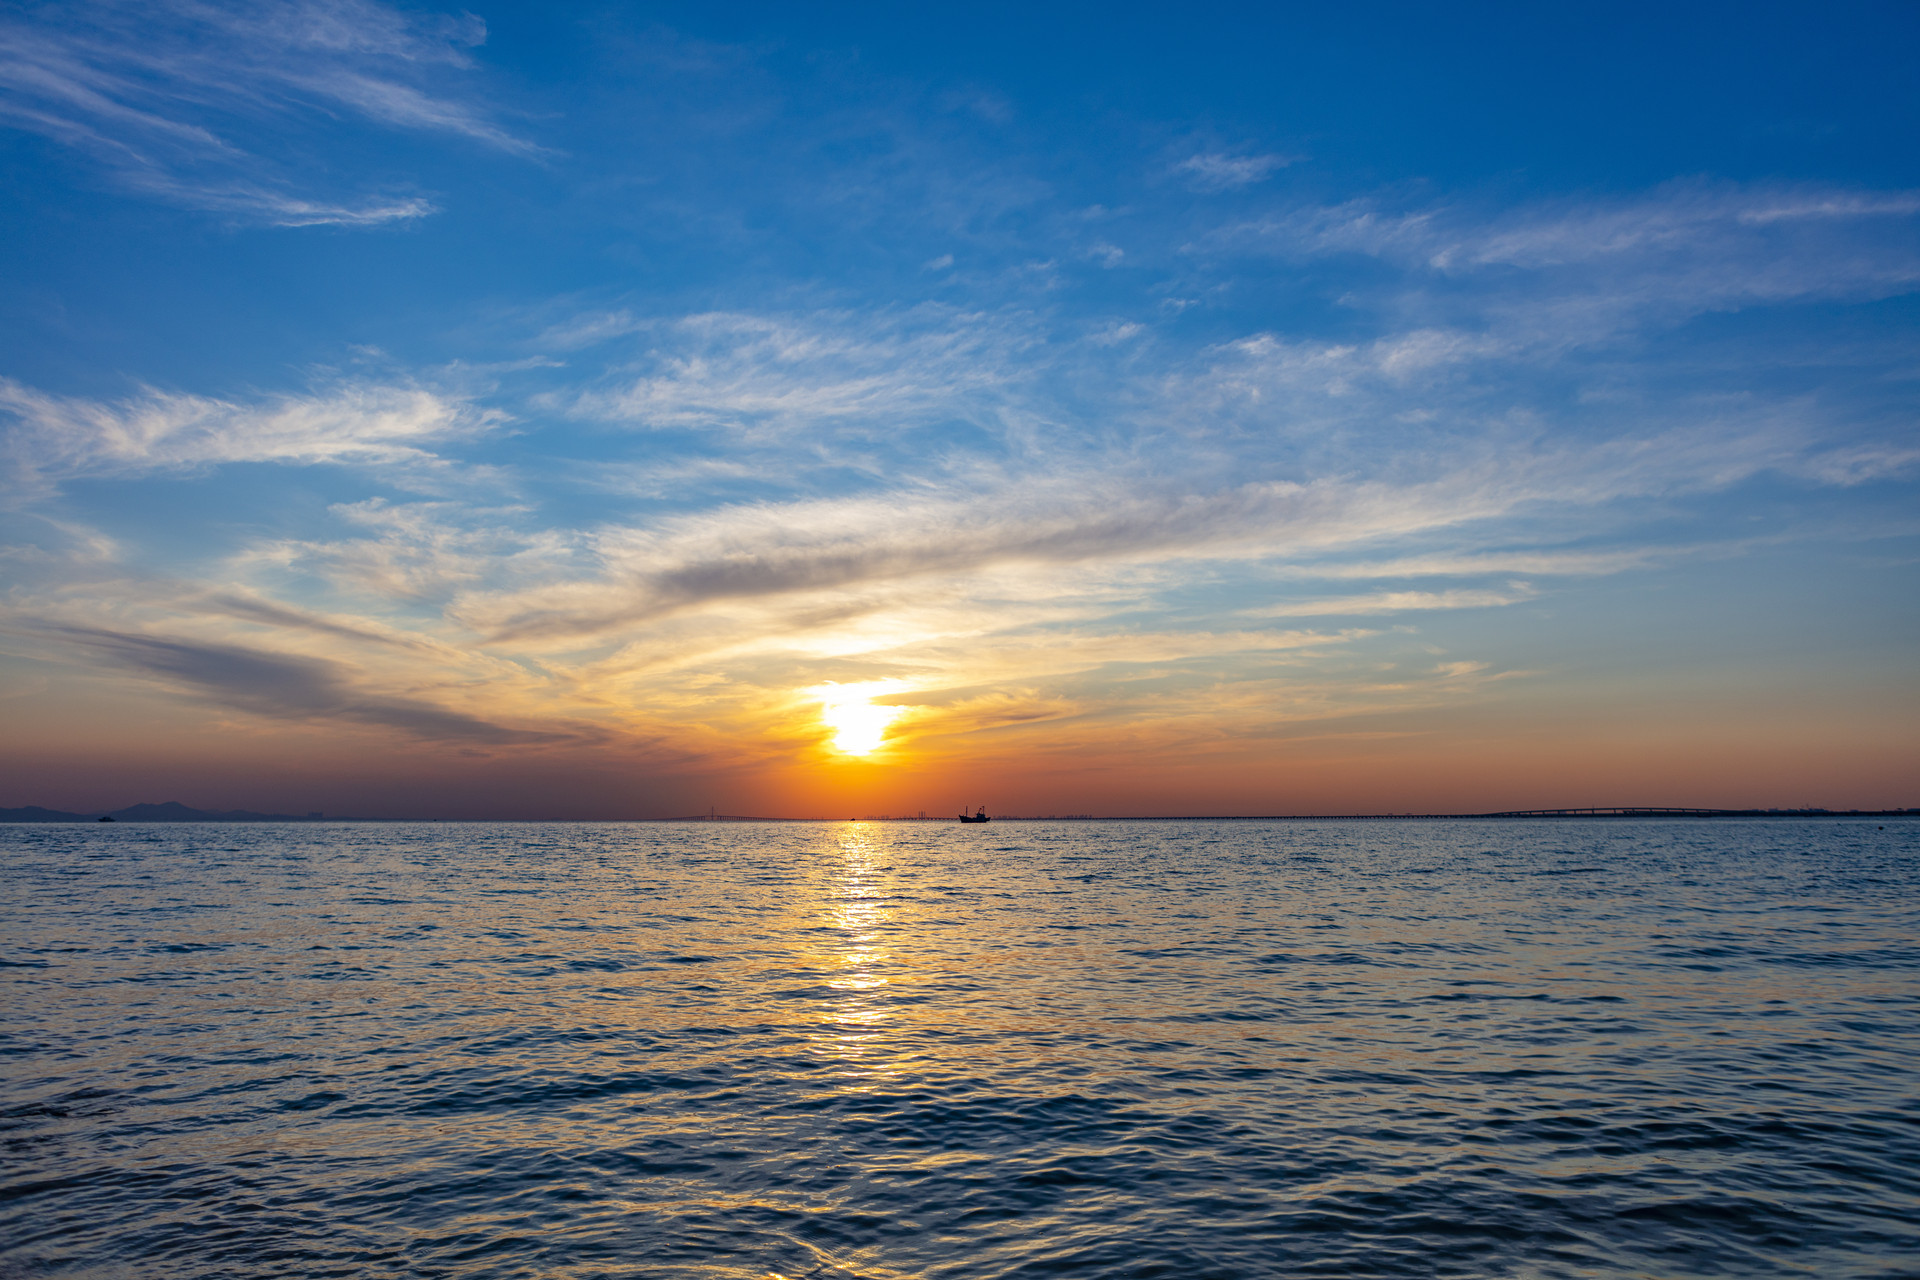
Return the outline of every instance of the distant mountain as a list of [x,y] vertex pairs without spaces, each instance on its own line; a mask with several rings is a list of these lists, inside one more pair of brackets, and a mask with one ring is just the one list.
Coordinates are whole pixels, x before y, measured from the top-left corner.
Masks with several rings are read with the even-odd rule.
[[175,801],[156,804],[140,804],[113,811],[109,815],[117,821],[142,822],[286,822],[315,820],[321,815],[311,814],[303,816],[261,813],[240,810],[228,811],[207,811],[195,809]]
[[48,809],[40,806],[28,806],[20,808],[10,808],[0,809],[0,822],[15,823],[66,822],[89,821],[94,820],[93,815],[84,815]]
[[324,816],[318,812],[305,815],[270,814],[247,811],[208,811],[191,808],[176,801],[156,804],[137,804],[102,815],[97,813],[84,814],[53,810],[38,806],[7,809],[0,807],[0,823],[71,822],[97,821],[104,816],[119,822],[300,822],[321,820]]

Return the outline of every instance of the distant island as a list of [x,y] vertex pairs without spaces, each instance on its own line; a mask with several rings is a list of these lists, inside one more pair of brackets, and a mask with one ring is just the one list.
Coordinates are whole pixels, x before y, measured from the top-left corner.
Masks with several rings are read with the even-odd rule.
[[[1733,809],[1654,807],[1598,807],[1466,813],[1405,813],[1118,815],[1070,814],[1000,815],[1001,821],[1278,821],[1497,820],[1559,818],[1727,818],[1920,817],[1920,807],[1868,810],[1809,807]],[[310,812],[304,815],[263,813],[243,810],[207,811],[173,801],[156,804],[138,804],[111,811],[71,812],[36,806],[0,809],[0,823],[178,822],[183,823],[417,822],[446,820],[418,818],[375,819]],[[826,817],[781,817],[730,815],[713,812],[669,818],[589,819],[584,821],[698,823],[763,823],[843,821]],[[929,818],[923,812],[920,816],[872,814],[851,821],[953,821],[949,818]],[[507,820],[566,822],[580,819],[547,818]]]
[[299,815],[260,813],[242,810],[210,811],[196,809],[177,802],[166,802],[158,804],[138,804],[108,812],[77,813],[32,806],[17,808],[0,808],[0,823],[96,822],[109,819],[118,822],[309,822],[326,820],[320,811]]

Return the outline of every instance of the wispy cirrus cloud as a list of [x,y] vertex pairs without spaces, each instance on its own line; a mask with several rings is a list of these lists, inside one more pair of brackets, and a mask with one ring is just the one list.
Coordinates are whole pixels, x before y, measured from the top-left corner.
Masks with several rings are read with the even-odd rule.
[[[590,35],[505,52],[533,111],[516,118],[480,59],[481,19],[366,0],[29,0],[0,14],[0,122],[52,142],[20,147],[56,214],[59,175],[75,157],[117,189],[242,224],[408,226],[418,259],[274,234],[225,256],[182,245],[209,329],[204,359],[182,366],[169,343],[97,343],[119,365],[80,370],[81,343],[26,345],[0,396],[8,671],[43,667],[108,718],[182,701],[218,724],[324,725],[395,762],[501,748],[586,762],[644,739],[705,759],[789,768],[814,748],[821,688],[883,681],[913,742],[1006,741],[1070,763],[1241,750],[1302,722],[1458,704],[1578,640],[1627,602],[1651,637],[1708,633],[1689,612],[1763,556],[1896,524],[1915,467],[1907,308],[1861,305],[1920,288],[1920,194],[1826,183],[1679,181],[1628,193],[1400,172],[1381,156],[1333,155],[1300,182],[1283,120],[1099,127],[861,69],[703,42],[614,8],[593,15]],[[404,287],[407,315],[304,310],[290,339],[327,365],[350,343],[378,339],[395,352],[325,385],[284,385],[256,343],[220,343],[232,315],[273,313],[273,280],[392,270],[364,295],[376,307]],[[541,190],[471,178],[475,165],[541,158],[531,122],[582,162],[543,164]],[[127,260],[130,297],[168,282],[157,241]],[[480,216],[433,221],[427,165]],[[120,378],[126,394],[63,395],[29,386]]]
[[458,592],[482,586],[497,590],[574,571],[581,540],[559,530],[525,527],[529,513],[525,508],[484,507],[452,502],[392,503],[379,498],[355,503],[333,505],[328,513],[359,535],[332,539],[281,539],[254,544],[228,561],[231,571],[245,576],[280,570],[317,575],[350,596],[386,602],[446,601]]
[[[645,626],[679,612],[720,602],[843,593],[874,585],[970,576],[985,584],[1012,566],[1149,566],[1172,562],[1262,562],[1317,558],[1417,535],[1495,521],[1556,503],[1595,508],[1618,500],[1721,489],[1770,467],[1797,466],[1802,442],[1791,435],[1748,430],[1734,447],[1725,428],[1572,444],[1548,442],[1502,451],[1466,449],[1448,456],[1443,473],[1422,479],[1334,475],[1310,482],[1262,481],[1200,489],[1176,484],[1146,485],[1119,472],[1084,472],[1038,480],[1005,480],[967,497],[909,493],[727,506],[640,526],[604,527],[591,539],[594,573],[514,592],[465,594],[451,606],[461,621],[499,642],[562,645]],[[1411,596],[1400,607],[1421,607]]]
[[250,402],[147,389],[117,402],[52,395],[0,377],[0,413],[10,418],[0,442],[8,486],[17,496],[41,496],[62,479],[184,470],[232,462],[431,464],[434,456],[422,447],[427,442],[480,431],[499,422],[499,414],[419,388],[350,383],[318,394],[277,396]]
[[[1283,571],[1288,577],[1343,580],[1410,579],[1475,577],[1521,573],[1540,576],[1604,576],[1627,572],[1699,552],[1699,548],[1659,547],[1606,548],[1594,550],[1545,547],[1535,549],[1437,553],[1404,556],[1387,559],[1331,560],[1285,566]],[[1721,554],[1738,554],[1743,545],[1722,549]]]
[[1456,201],[1410,207],[1382,198],[1363,198],[1329,206],[1289,208],[1211,232],[1193,247],[1201,254],[1259,252],[1300,260],[1352,254],[1376,258],[1410,272],[1400,284],[1425,303],[1469,310],[1516,333],[1530,331],[1536,347],[1604,337],[1635,321],[1663,323],[1711,311],[1822,299],[1867,299],[1899,295],[1920,288],[1920,193],[1799,185],[1686,180],[1632,196],[1544,200],[1493,212]]
[[1015,377],[1016,355],[1039,344],[1042,335],[1019,319],[928,308],[882,316],[708,313],[646,324],[624,315],[591,317],[582,328],[560,330],[561,341],[630,337],[642,349],[638,359],[617,361],[602,387],[547,401],[581,416],[640,427],[713,431],[744,444],[831,430],[883,429],[892,433],[934,418],[991,416],[987,403]]
[[[1290,208],[1228,226],[1215,233],[1222,243],[1241,242],[1291,254],[1359,253],[1443,271],[1508,266],[1536,269],[1663,254],[1689,258],[1776,248],[1773,258],[1816,256],[1799,266],[1830,265],[1831,240],[1764,241],[1759,238],[1779,229],[1819,234],[1839,230],[1851,244],[1862,234],[1920,216],[1920,193],[1770,184],[1678,181],[1633,196],[1542,200],[1501,210],[1481,210],[1461,201],[1397,208],[1385,198],[1361,198],[1334,205]],[[1875,278],[1910,279],[1909,265],[1882,262]]]
[[[1720,490],[1771,468],[1844,484],[1902,465],[1896,449],[1828,449],[1806,423],[1773,409],[1643,416],[1569,434],[1492,418],[1448,383],[1460,371],[1530,357],[1505,336],[1423,324],[1338,343],[1263,332],[1183,353],[1158,343],[1143,366],[1071,324],[1065,343],[1044,315],[954,309],[646,317],[612,306],[551,327],[537,345],[601,354],[602,372],[574,370],[531,402],[539,410],[725,442],[725,463],[690,457],[680,445],[592,468],[608,495],[636,468],[679,477],[679,514],[617,518],[563,533],[530,508],[369,500],[328,509],[358,535],[258,542],[225,563],[263,595],[305,574],[343,593],[330,609],[290,614],[277,625],[352,641],[350,608],[443,611],[427,625],[479,653],[495,643],[595,684],[574,654],[628,644],[652,656],[630,668],[736,680],[755,653],[820,678],[819,663],[906,665],[935,682],[963,682],[985,659],[941,650],[940,638],[966,637],[977,605],[1036,575],[1049,579],[1055,615],[1031,622],[1036,650],[1065,622],[1157,607],[1167,578],[1239,567],[1330,577],[1615,572],[1647,563],[1642,551],[1492,553],[1519,514]],[[47,483],[65,475],[181,471],[232,460],[430,465],[439,442],[484,429],[501,417],[462,399],[410,388],[355,386],[315,395],[240,401],[146,393],[111,403],[48,396],[7,386],[22,471]],[[840,469],[863,450],[887,450],[886,464],[869,467],[860,492],[763,502],[716,501],[709,486],[724,479]],[[1492,587],[1394,591],[1290,607],[1297,616],[1363,615],[1519,604],[1521,594]],[[1417,538],[1454,548],[1447,555],[1352,561]],[[904,614],[900,596],[940,602],[934,617]],[[1111,652],[1151,652],[1115,623]],[[226,613],[239,624],[271,622],[257,607]],[[1198,628],[1188,647],[1203,654],[1218,623]],[[1015,628],[992,641],[1011,652],[1028,643]],[[1244,663],[1279,649],[1235,643]]]
[[469,598],[456,606],[463,620],[503,641],[590,637],[645,623],[705,603],[846,590],[863,584],[986,571],[1018,563],[1068,564],[1194,551],[1197,547],[1271,535],[1276,526],[1292,524],[1302,537],[1329,536],[1327,525],[1363,517],[1352,509],[1367,504],[1327,488],[1279,484],[1250,486],[1213,495],[1140,495],[1108,482],[1089,492],[1086,482],[1007,486],[980,497],[933,499],[920,494],[731,507],[642,528],[607,528],[596,539],[602,572],[591,578],[498,597]]
[[388,129],[455,137],[504,153],[527,155],[540,149],[490,119],[453,79],[473,66],[467,50],[485,40],[485,25],[472,15],[417,17],[368,0],[273,0],[237,4],[218,0],[160,0],[139,4],[94,0],[82,3],[29,5],[0,22],[0,123],[41,134],[86,156],[123,187],[151,198],[249,221],[285,226],[378,224],[421,217],[434,211],[426,197],[400,192],[343,196],[314,190],[313,165],[300,170],[271,158],[286,147],[272,140],[313,130],[337,130],[343,116]]
[[1441,591],[1398,591],[1376,592],[1353,596],[1287,602],[1243,611],[1248,617],[1334,617],[1359,616],[1419,611],[1496,608],[1532,599],[1538,594],[1528,583],[1512,583],[1506,590],[1456,589]]
[[1202,191],[1215,192],[1239,189],[1263,181],[1273,173],[1295,162],[1299,157],[1271,153],[1253,154],[1238,154],[1220,151],[1202,151],[1185,158],[1173,166],[1174,172],[1185,177],[1191,186]]
[[63,627],[57,633],[68,642],[98,654],[119,665],[211,701],[255,715],[281,720],[354,722],[399,731],[422,739],[483,746],[522,746],[575,740],[579,735],[509,727],[420,698],[393,695],[370,690],[354,680],[346,666],[326,659],[242,646],[90,628]]

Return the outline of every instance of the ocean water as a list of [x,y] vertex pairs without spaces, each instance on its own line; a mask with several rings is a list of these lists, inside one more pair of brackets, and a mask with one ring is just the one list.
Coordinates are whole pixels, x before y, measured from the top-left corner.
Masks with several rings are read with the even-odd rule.
[[1920,821],[1562,822],[51,826],[1,827],[0,1277],[618,1277],[731,1278],[1920,1276]]

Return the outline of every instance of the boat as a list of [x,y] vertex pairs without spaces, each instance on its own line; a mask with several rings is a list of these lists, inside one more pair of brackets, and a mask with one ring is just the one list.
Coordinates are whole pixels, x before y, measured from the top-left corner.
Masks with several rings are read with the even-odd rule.
[[976,813],[970,816],[963,811],[958,816],[958,820],[962,823],[985,823],[991,820],[982,806]]

